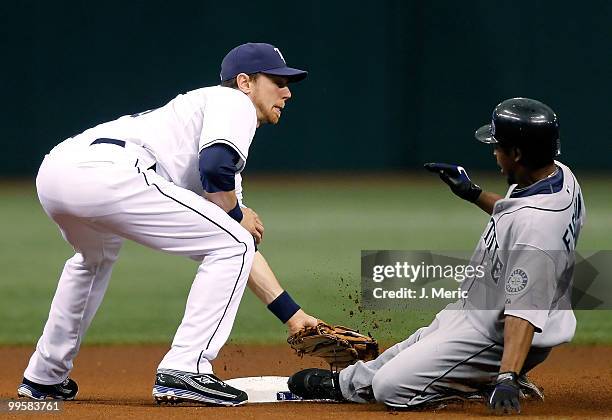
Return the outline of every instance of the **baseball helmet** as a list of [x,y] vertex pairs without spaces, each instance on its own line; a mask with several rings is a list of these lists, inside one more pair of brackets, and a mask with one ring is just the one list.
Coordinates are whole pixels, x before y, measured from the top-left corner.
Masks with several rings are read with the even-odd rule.
[[512,98],[499,103],[493,110],[491,123],[480,127],[475,133],[475,138],[484,143],[495,144],[502,146],[515,146],[521,149],[527,159],[533,163],[542,162],[548,162],[560,154],[559,122],[556,114],[550,107],[539,101],[527,98]]

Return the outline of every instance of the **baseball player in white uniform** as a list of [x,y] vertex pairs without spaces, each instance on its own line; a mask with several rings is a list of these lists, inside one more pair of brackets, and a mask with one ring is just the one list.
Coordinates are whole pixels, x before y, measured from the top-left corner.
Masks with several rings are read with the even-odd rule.
[[576,324],[569,297],[574,264],[573,254],[585,216],[585,208],[579,184],[569,168],[554,159],[559,153],[559,126],[557,116],[547,105],[531,99],[513,98],[500,103],[493,112],[492,122],[476,131],[476,137],[481,141],[494,144],[497,162],[511,185],[505,197],[484,191],[470,180],[465,170],[457,165],[434,163],[424,165],[428,170],[438,173],[456,195],[476,204],[491,216],[470,262],[472,266],[483,266],[486,275],[479,280],[475,277],[465,280],[461,286],[467,297],[449,305],[439,313],[431,324],[418,330],[404,341],[391,347],[373,361],[356,363],[338,373],[317,369],[308,369],[297,373],[289,379],[290,390],[308,398],[330,398],[359,402],[378,401],[395,408],[422,408],[454,398],[485,398],[490,408],[499,413],[520,412],[519,396],[542,397],[541,391],[526,377],[526,373],[546,358],[552,347],[570,341],[574,335]]
[[191,258],[200,263],[188,297],[184,315],[170,349],[159,365],[153,395],[158,402],[196,402],[231,406],[245,403],[248,395],[220,381],[213,373],[211,363],[229,336],[246,283],[292,333],[307,325],[316,325],[316,319],[304,313],[279,284],[256,245],[262,240],[264,228],[257,214],[243,204],[241,173],[245,167],[255,131],[261,124],[278,122],[291,93],[288,84],[305,78],[308,72],[288,67],[279,49],[269,44],[249,43],[236,47],[227,54],[221,65],[221,85],[203,88],[181,94],[162,107],[101,124],[60,143],[44,158],[36,180],[38,196],[44,209],[76,252],[65,264],[43,333],[25,371],[18,395],[38,399],[50,398],[73,399],[78,389],[76,382],[68,377],[83,338],[102,300],[124,239],[129,239],[154,249]]

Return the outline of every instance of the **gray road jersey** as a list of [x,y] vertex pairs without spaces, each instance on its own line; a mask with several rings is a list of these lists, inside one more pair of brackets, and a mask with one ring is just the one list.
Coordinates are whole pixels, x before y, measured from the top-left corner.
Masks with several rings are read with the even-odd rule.
[[532,344],[537,347],[548,347],[570,341],[575,333],[576,320],[569,302],[574,263],[574,251],[585,216],[585,208],[579,184],[570,169],[556,161],[559,170],[557,174],[520,191],[514,185],[510,187],[505,198],[496,203],[491,217],[472,256],[472,264],[482,264],[485,268],[485,276],[481,279],[474,278],[466,280],[462,286],[469,294],[463,303],[469,320],[477,330],[496,342],[503,342],[504,316],[511,315],[528,320],[537,329]]

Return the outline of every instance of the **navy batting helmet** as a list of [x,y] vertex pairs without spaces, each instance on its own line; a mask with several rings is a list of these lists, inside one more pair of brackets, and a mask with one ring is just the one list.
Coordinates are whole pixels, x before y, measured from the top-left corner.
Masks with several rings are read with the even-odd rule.
[[475,132],[475,138],[484,143],[497,144],[503,147],[518,147],[524,155],[525,162],[533,166],[538,166],[547,164],[560,154],[559,122],[557,116],[550,107],[539,101],[527,98],[513,98],[504,101],[497,105],[493,111],[491,124],[484,125]]

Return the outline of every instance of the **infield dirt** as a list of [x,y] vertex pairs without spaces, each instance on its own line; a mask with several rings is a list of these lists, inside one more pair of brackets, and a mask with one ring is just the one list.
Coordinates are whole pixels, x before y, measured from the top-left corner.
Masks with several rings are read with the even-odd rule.
[[[456,419],[485,417],[489,414],[481,403],[468,403],[452,405],[436,411],[400,412],[387,410],[384,406],[377,404],[358,405],[345,403],[323,404],[293,402],[273,404],[254,404],[233,408],[189,406],[157,406],[152,399],[151,392],[155,370],[158,362],[167,349],[163,346],[85,346],[76,360],[72,376],[80,386],[78,400],[64,404],[63,412],[56,414],[2,414],[2,417],[24,419],[29,417],[94,418],[218,418],[257,419],[261,418],[358,419],[388,418],[394,416],[414,419],[431,418]],[[522,418],[612,418],[612,346],[574,347],[566,346],[554,350],[548,360],[532,372],[531,378],[544,389],[547,399],[543,402],[523,402]],[[263,346],[227,345],[214,363],[216,374],[222,378],[268,375],[289,375],[303,367],[325,367],[312,358],[299,359],[287,346]],[[2,378],[0,389],[0,399],[16,398],[16,389],[32,349],[28,347],[0,347]]]

